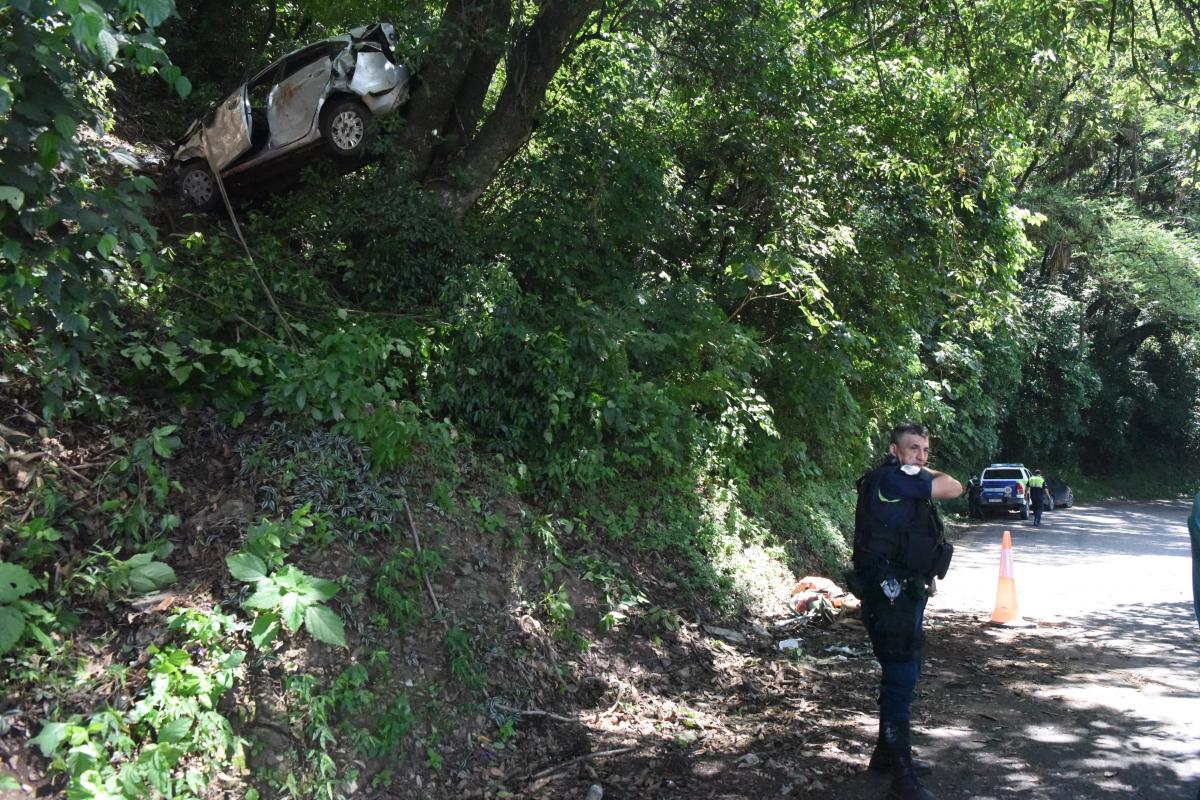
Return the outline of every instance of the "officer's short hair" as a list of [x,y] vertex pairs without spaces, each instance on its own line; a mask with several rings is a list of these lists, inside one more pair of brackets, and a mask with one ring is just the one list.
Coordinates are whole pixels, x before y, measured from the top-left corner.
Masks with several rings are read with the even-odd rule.
[[891,444],[900,445],[902,437],[909,435],[915,435],[924,438],[929,438],[929,433],[926,426],[916,423],[909,422],[898,425],[892,429],[891,436]]

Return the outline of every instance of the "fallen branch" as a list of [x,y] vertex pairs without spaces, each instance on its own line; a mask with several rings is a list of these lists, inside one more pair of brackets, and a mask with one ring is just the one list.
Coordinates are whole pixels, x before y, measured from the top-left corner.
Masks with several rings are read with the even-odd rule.
[[21,440],[31,438],[31,435],[4,425],[0,423],[0,437],[10,440]]
[[[418,532],[415,525],[406,496],[403,500],[404,509],[410,529],[415,545],[417,557],[420,556],[422,549]],[[429,595],[434,606],[435,612],[440,613],[441,608],[428,577],[422,569],[422,576]]]
[[568,768],[578,763],[595,759],[632,752],[638,748],[630,746],[591,753],[580,756],[555,766],[543,770],[530,777],[528,781],[535,781]]
[[593,718],[593,722],[596,722],[612,713],[619,705],[623,692],[623,684],[618,683],[617,686],[616,696],[611,706],[605,712],[597,712]]
[[46,460],[50,461],[57,467],[64,470],[82,481],[89,487],[93,484],[93,480],[82,474],[75,468],[61,462],[53,456],[47,453]]
[[492,707],[500,711],[523,716],[536,717],[544,717],[562,722],[571,723],[578,723],[578,719],[563,716],[539,709],[532,709],[526,710],[514,708],[501,704],[496,704]]

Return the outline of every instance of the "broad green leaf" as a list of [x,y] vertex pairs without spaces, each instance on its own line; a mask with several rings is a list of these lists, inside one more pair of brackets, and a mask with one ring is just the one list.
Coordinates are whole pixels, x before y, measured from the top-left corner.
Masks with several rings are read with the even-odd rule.
[[270,578],[263,578],[258,581],[256,591],[244,601],[243,606],[252,609],[274,609],[279,605],[282,598],[278,587]]
[[168,564],[156,561],[133,568],[130,572],[129,579],[130,591],[135,594],[145,594],[153,592],[174,584],[178,580],[174,571]]
[[118,243],[117,237],[110,233],[107,233],[100,238],[97,248],[105,259],[111,258],[113,252]]
[[192,90],[192,85],[189,79],[185,76],[179,76],[174,83],[174,88],[181,98],[186,99],[190,94]]
[[264,612],[257,616],[250,633],[251,640],[255,647],[261,650],[271,643],[278,634],[280,628],[278,615],[271,612]]
[[305,613],[305,626],[309,633],[317,640],[325,643],[344,647],[346,646],[343,622],[337,614],[326,606],[322,605],[309,606]]
[[177,743],[182,741],[187,735],[193,723],[193,719],[188,717],[181,717],[167,723],[160,728],[158,732],[158,741],[161,743]]
[[[15,187],[11,186],[0,186],[0,202],[6,202],[15,210],[19,210],[23,205],[25,197],[24,193]],[[4,112],[0,110],[0,115]]]
[[68,114],[56,114],[53,120],[53,124],[55,129],[63,139],[70,140],[74,138],[76,130],[76,120]]
[[45,757],[50,758],[67,736],[69,726],[65,723],[47,722],[37,737],[33,738],[30,743],[37,746]]
[[190,363],[169,369],[169,372],[179,385],[185,384],[193,371],[193,367]]
[[281,588],[295,592],[303,591],[307,583],[310,579],[304,572],[293,566],[289,565],[278,572],[273,578]]
[[25,627],[25,616],[20,610],[8,605],[0,605],[0,655],[8,652],[20,639]]
[[138,10],[151,27],[157,27],[174,14],[175,10],[173,0],[138,0],[137,5]]
[[335,582],[326,579],[318,578],[310,578],[305,582],[304,593],[306,598],[319,602],[327,600],[331,598],[339,592],[341,587]]
[[119,53],[119,43],[115,36],[107,29],[101,29],[96,38],[96,50],[101,59],[102,63],[106,65],[116,59]]
[[280,605],[281,617],[286,627],[293,633],[297,631],[304,620],[304,610],[309,605],[298,593],[290,592],[282,598]]
[[224,670],[232,670],[237,668],[244,662],[247,655],[245,651],[238,650],[229,654],[220,664],[220,668]]
[[71,35],[89,50],[96,51],[98,46],[97,42],[99,35],[105,28],[105,18],[101,13],[86,12],[72,14]]
[[18,565],[0,562],[0,604],[11,603],[35,590],[38,585],[30,572],[25,568]]
[[267,566],[265,561],[256,555],[244,552],[240,552],[226,556],[226,563],[231,575],[237,580],[245,582],[253,582],[267,575]]

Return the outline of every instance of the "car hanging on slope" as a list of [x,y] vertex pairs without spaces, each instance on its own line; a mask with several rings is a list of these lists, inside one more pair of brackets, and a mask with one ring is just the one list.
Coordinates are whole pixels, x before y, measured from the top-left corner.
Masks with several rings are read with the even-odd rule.
[[273,62],[190,125],[171,157],[179,189],[185,200],[196,209],[209,210],[221,199],[211,168],[218,171],[223,181],[245,184],[287,165],[295,173],[298,161],[320,151],[320,145],[338,159],[352,163],[362,161],[373,129],[372,120],[395,112],[408,99],[410,78],[408,69],[395,61],[396,32],[392,24],[384,22],[352,29],[346,34],[302,47]]

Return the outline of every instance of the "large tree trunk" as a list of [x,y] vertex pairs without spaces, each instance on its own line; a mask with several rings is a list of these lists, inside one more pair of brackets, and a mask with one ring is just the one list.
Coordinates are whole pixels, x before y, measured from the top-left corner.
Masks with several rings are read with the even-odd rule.
[[[461,217],[472,207],[506,161],[526,143],[548,87],[584,24],[605,0],[545,0],[531,24],[505,49],[504,45],[512,11],[511,0],[447,0],[429,62],[421,70],[421,84],[411,101],[401,145],[411,160],[410,175],[434,193],[454,216]],[[484,116],[485,97],[502,57],[505,57],[505,82],[495,107]]]
[[463,89],[473,65],[479,71],[479,61],[491,55],[491,68],[486,72],[489,83],[502,49],[494,43],[502,42],[510,13],[510,0],[448,0],[427,61],[420,67],[420,85],[410,101],[402,143],[411,161],[412,174],[419,179],[425,179],[438,139],[446,133],[444,125]]

